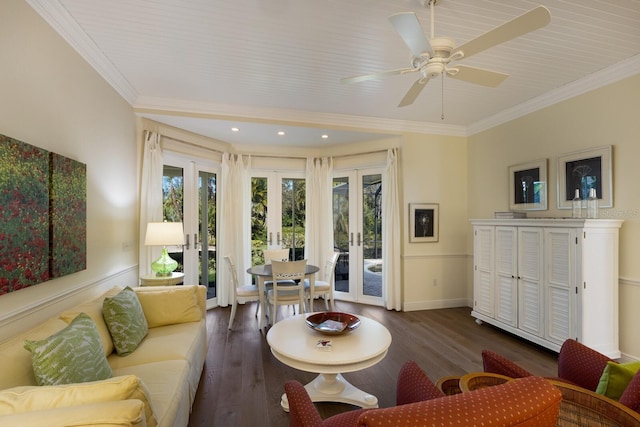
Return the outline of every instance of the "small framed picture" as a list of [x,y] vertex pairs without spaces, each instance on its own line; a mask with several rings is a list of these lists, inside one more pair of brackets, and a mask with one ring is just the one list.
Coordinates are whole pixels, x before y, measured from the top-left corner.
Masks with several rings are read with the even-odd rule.
[[558,209],[571,209],[576,189],[579,190],[581,199],[586,200],[590,189],[595,188],[600,207],[613,207],[612,199],[612,146],[605,146],[566,154],[559,157],[557,174],[558,178]]
[[510,202],[509,206],[511,211],[526,210],[547,210],[547,158],[511,166],[509,168],[509,182]]
[[439,214],[439,204],[417,203],[409,203],[410,211],[409,225],[410,230],[409,241],[418,243],[421,242],[438,242]]

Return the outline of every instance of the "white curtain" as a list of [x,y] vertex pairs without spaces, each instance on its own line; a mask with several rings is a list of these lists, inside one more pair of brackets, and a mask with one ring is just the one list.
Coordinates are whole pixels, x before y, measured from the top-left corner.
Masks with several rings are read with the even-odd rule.
[[160,134],[149,131],[145,131],[141,179],[139,231],[139,271],[140,275],[146,275],[151,273],[151,263],[160,256],[161,247],[148,247],[144,245],[147,223],[150,222],[159,222],[163,220],[162,205],[163,196],[162,192],[163,158],[160,142]]
[[250,201],[251,182],[249,172],[250,158],[246,156],[224,153],[222,159],[222,172],[220,190],[220,213],[217,247],[225,251],[219,256],[217,272],[218,290],[218,305],[223,306],[231,304],[234,295],[231,278],[223,257],[230,256],[236,265],[238,278],[241,286],[250,280],[245,270],[251,266],[250,229],[250,214],[251,210]]
[[398,154],[396,148],[387,150],[387,162],[382,177],[382,214],[383,222],[382,226],[383,240],[383,296],[386,309],[402,310],[402,293],[400,276],[400,212],[398,186],[397,158]]
[[333,235],[332,185],[333,179],[333,162],[331,158],[308,158],[306,169],[306,216],[305,239],[305,256],[309,264],[320,266],[319,279],[328,281],[328,278],[323,277],[324,271],[323,267],[328,259],[331,252],[334,248]]

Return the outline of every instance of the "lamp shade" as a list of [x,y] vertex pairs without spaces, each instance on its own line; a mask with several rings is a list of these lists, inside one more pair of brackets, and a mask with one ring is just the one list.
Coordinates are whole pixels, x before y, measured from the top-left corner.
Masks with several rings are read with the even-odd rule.
[[150,246],[184,245],[184,239],[183,224],[179,222],[151,222],[147,224],[145,240],[145,245]]

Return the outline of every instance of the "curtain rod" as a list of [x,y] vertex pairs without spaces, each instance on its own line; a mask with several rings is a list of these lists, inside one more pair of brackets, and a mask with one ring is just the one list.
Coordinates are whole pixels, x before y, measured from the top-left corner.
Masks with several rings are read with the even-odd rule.
[[[390,147],[363,152],[353,153],[341,155],[325,156],[292,155],[262,154],[232,153],[236,155],[240,154],[258,158],[277,158],[295,160],[301,159],[305,160],[310,157],[313,158],[329,157],[334,158],[344,158],[358,156],[381,153],[385,152],[389,149],[398,147]],[[180,139],[157,132],[161,136],[189,146],[221,154],[230,151],[222,151],[216,148],[207,147],[191,142]],[[145,132],[155,132],[148,129],[144,129]]]

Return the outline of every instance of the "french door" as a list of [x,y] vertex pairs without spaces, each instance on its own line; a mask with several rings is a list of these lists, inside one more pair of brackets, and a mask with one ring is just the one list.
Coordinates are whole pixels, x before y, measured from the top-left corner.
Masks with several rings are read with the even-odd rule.
[[165,154],[163,173],[163,219],[172,222],[182,222],[185,234],[185,245],[168,248],[171,257],[179,262],[178,271],[184,271],[184,284],[199,284],[207,287],[207,297],[209,305],[216,305],[217,287],[216,277],[217,263],[216,241],[217,209],[217,175],[219,171],[217,165],[206,163],[177,155]]
[[305,179],[303,173],[293,172],[285,173],[256,171],[251,179],[251,237],[252,265],[263,264],[264,260],[263,251],[267,249],[290,248],[289,257],[293,260],[299,260],[304,258],[305,221],[306,192]]
[[333,181],[333,207],[334,241],[335,249],[340,252],[335,271],[335,283],[334,293],[336,298],[382,306],[382,211],[381,207],[382,197],[382,176],[379,168],[335,173]]

